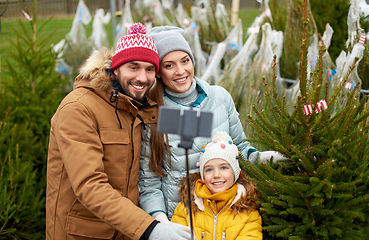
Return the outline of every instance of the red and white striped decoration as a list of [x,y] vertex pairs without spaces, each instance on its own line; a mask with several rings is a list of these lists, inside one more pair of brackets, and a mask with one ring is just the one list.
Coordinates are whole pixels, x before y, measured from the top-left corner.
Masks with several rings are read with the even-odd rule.
[[304,114],[308,116],[312,113],[312,111],[313,105],[311,104],[309,105],[304,105]]
[[27,19],[27,20],[32,21],[32,17],[28,14],[27,15],[27,11],[26,13],[23,9],[22,12]]
[[[316,105],[315,112],[318,113],[328,108],[328,106],[325,99],[323,99],[319,101]],[[315,105],[312,104],[308,104],[310,105],[304,105],[304,114],[308,116],[311,115],[311,114],[313,110],[313,106]]]
[[361,34],[361,36],[359,42],[360,44],[364,45],[366,37],[366,35],[365,34]]
[[351,89],[352,84],[348,82],[345,84],[345,88],[347,89]]
[[316,110],[318,113],[322,111],[322,110],[326,110],[328,107],[327,103],[325,99],[320,100],[317,104],[317,110]]

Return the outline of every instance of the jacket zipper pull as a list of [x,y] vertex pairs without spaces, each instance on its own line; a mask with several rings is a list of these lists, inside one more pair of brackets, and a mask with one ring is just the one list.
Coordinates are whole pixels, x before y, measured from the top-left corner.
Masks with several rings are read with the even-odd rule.
[[141,120],[142,124],[142,126],[143,130],[147,130],[146,129],[145,123],[142,117],[138,114],[137,113],[137,117]]

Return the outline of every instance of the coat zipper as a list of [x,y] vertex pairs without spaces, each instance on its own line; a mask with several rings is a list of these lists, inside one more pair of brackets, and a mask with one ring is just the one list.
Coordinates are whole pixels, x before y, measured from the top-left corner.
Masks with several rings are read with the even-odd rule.
[[216,232],[217,217],[218,215],[215,216],[213,212],[214,217],[214,221],[213,236],[213,240],[215,240]]
[[227,239],[225,237],[225,232],[222,232],[222,240],[223,240]]
[[[214,225],[213,230],[213,240],[215,240],[216,236],[216,230],[217,218],[223,209],[224,205],[219,211],[217,215],[215,215],[213,211],[209,206],[209,208],[212,213],[214,217],[214,222],[213,220]],[[223,236],[224,236],[225,239],[225,232]]]
[[[132,159],[134,159],[134,136],[133,138],[134,131],[133,126],[134,128],[134,123],[135,122],[131,123],[131,149]],[[128,197],[129,188],[130,176],[131,172],[130,174],[131,171],[129,171],[129,174],[127,180],[127,188],[126,193]],[[132,162],[130,167],[132,170],[133,160]]]

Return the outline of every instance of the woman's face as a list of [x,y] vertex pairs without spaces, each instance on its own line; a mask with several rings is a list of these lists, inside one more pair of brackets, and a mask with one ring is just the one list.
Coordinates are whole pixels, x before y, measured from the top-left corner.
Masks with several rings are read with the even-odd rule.
[[193,64],[190,57],[187,52],[181,51],[173,51],[164,56],[162,59],[157,76],[161,78],[166,87],[171,91],[177,93],[183,93],[187,91],[191,86],[194,75],[194,69]]

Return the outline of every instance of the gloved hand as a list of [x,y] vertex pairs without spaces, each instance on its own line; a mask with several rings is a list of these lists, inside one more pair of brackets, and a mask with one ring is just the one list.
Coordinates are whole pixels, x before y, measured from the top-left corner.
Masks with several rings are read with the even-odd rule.
[[273,160],[276,161],[284,160],[288,160],[288,158],[283,156],[282,154],[276,151],[262,151],[264,152],[259,152],[260,162],[262,162],[267,163],[265,162],[270,161],[271,157],[273,157]]
[[259,162],[267,163],[267,161],[271,161],[270,160],[273,155],[273,160],[276,161],[285,160],[289,160],[280,153],[276,151],[264,151],[262,152],[254,152],[250,153],[249,157],[249,161],[252,163],[255,163],[258,158],[259,160]]
[[155,212],[155,213],[151,215],[157,220],[164,224],[169,225],[173,227],[177,228],[183,231],[185,231],[189,233],[191,233],[190,227],[186,226],[185,226],[181,224],[170,222],[165,213],[161,212]]
[[162,223],[158,223],[153,229],[148,239],[151,240],[191,240],[191,234],[187,232],[180,230],[177,228]]

